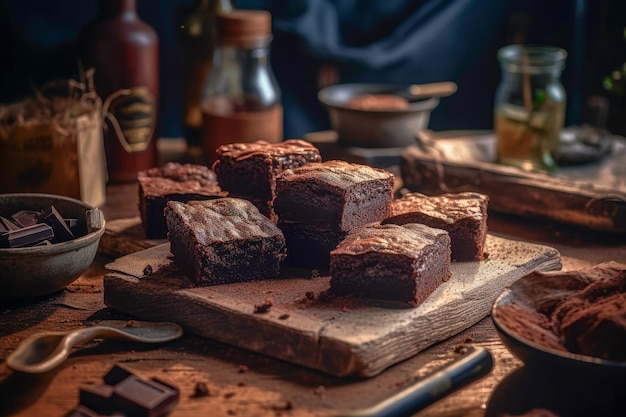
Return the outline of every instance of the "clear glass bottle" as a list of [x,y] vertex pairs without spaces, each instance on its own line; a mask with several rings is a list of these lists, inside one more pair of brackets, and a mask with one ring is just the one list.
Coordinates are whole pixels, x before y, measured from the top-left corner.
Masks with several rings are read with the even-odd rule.
[[280,142],[283,138],[283,112],[279,87],[270,65],[269,50],[271,39],[271,16],[267,11],[253,10],[234,10],[230,13],[217,14],[217,46],[214,52],[212,69],[204,89],[202,105],[203,117],[203,147],[205,155],[211,163],[215,158],[215,151],[220,145],[236,142],[248,142],[263,140],[272,143]]
[[184,101],[182,125],[188,153],[192,157],[200,157],[202,153],[202,122],[201,101],[202,87],[206,80],[211,68],[216,33],[215,22],[218,13],[229,13],[234,9],[231,0],[195,0],[192,8],[185,13],[181,19],[179,30],[179,40],[182,54],[184,93]]
[[497,56],[501,66],[502,76],[501,81],[496,91],[495,102],[494,129],[496,135],[498,163],[515,166],[527,171],[552,171],[556,168],[555,157],[558,151],[560,132],[564,123],[566,99],[566,93],[560,79],[567,55],[566,51],[558,47],[546,46],[509,45],[500,49]]

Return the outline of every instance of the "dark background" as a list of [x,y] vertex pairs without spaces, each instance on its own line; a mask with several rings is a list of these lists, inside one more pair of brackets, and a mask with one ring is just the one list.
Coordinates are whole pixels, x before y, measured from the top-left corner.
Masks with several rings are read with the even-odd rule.
[[[615,120],[622,120],[623,98],[607,95],[602,86],[603,78],[626,63],[626,42],[623,35],[626,22],[626,3],[622,0],[386,0],[382,2],[375,0],[234,0],[235,7],[269,9],[273,16],[272,64],[282,90],[285,108],[285,137],[299,137],[308,131],[328,128],[327,112],[316,101],[316,78],[319,65],[328,63],[338,66],[341,82],[385,82],[404,84],[450,80],[457,82],[460,91],[444,100],[432,115],[430,127],[435,130],[470,129],[490,129],[492,125],[493,97],[501,73],[495,55],[498,48],[511,43],[548,44],[562,47],[568,51],[567,65],[562,77],[568,96],[566,125],[580,124],[590,120],[587,103],[594,96],[605,96],[612,112],[608,128],[619,133],[622,128]],[[0,0],[0,104],[20,100],[46,81],[78,76],[77,40],[80,29],[94,18],[98,8],[96,0]],[[161,137],[180,137],[182,98],[181,59],[177,36],[181,12],[191,4],[192,0],[137,0],[138,15],[157,31],[160,41]],[[343,28],[334,39],[314,24],[304,25],[303,14],[313,4]],[[404,24],[407,31],[399,35],[394,29]],[[375,47],[381,39],[388,49]]]

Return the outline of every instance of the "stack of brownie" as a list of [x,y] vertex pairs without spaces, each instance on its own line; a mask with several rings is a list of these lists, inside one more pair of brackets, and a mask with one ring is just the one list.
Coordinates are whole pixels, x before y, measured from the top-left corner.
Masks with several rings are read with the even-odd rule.
[[353,229],[372,223],[377,223],[390,215],[393,195],[394,177],[392,173],[368,166],[335,160],[310,164],[286,172],[276,178],[276,198],[274,202],[274,208],[279,218],[278,225],[285,235],[287,247],[287,257],[286,262],[290,265],[327,271],[329,267],[330,253],[346,236]]
[[253,203],[261,213],[276,223],[278,218],[272,206],[276,195],[276,177],[286,170],[300,167],[311,162],[321,162],[322,158],[318,149],[308,142],[296,139],[291,139],[278,143],[270,143],[263,141],[258,141],[251,143],[234,143],[221,146],[216,151],[216,160],[213,165],[220,188],[228,192],[229,196],[247,199]]
[[206,166],[193,164],[182,164],[170,162],[162,166],[138,172],[139,196],[139,210],[146,237],[150,239],[166,239],[167,228],[164,216],[164,211],[167,201],[173,201],[185,202],[193,200],[203,200],[223,197],[227,194],[220,189],[215,173]]

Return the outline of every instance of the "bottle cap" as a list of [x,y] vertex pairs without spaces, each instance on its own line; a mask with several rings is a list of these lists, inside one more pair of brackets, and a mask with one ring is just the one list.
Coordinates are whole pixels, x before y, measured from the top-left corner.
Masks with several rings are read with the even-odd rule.
[[234,10],[229,13],[219,13],[216,20],[219,42],[226,45],[255,43],[259,41],[267,40],[271,35],[271,14],[263,10]]

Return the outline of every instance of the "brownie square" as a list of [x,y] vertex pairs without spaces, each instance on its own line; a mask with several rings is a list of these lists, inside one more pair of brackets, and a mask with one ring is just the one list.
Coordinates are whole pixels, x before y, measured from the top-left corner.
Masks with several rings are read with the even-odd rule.
[[402,226],[389,224],[367,226],[353,230],[330,254],[330,287],[332,294],[405,302],[414,306],[421,304],[433,291],[450,278],[450,238],[447,232],[419,224],[409,224]]
[[264,279],[278,276],[280,264],[285,256],[285,240],[282,232],[249,201],[242,199],[226,197],[221,199],[198,201],[183,203],[172,201],[168,202],[165,211],[170,247],[175,262],[188,276],[190,280],[198,285],[211,285]]
[[371,223],[379,222],[391,214],[391,203],[393,196],[394,178],[393,174],[385,170],[338,160],[317,163],[310,163],[302,167],[287,171],[277,178],[277,194],[274,204],[274,208],[281,221],[300,222],[323,230],[346,231]]
[[395,224],[420,223],[431,227],[445,230],[449,233],[451,240],[452,259],[458,261],[470,261],[484,259],[484,248],[487,231],[487,215],[489,197],[483,194],[471,192],[463,192],[429,196],[417,193],[408,193],[392,202],[392,215],[381,222],[385,224]]
[[322,160],[319,150],[313,145],[308,142],[297,139],[290,139],[279,143],[270,143],[263,141],[258,141],[250,143],[234,143],[221,146],[216,151],[216,160],[213,165],[220,187],[234,197],[244,198],[254,202],[261,212],[273,220],[276,221],[272,205],[276,191],[276,176],[286,170],[296,168],[311,162],[318,162]]
[[171,162],[161,166],[138,172],[139,196],[139,210],[146,237],[150,239],[165,239],[167,234],[167,228],[164,215],[164,211],[167,201],[173,201],[185,202],[193,200],[203,200],[223,197],[227,194],[220,189],[215,173],[206,166],[193,164],[181,164]]

